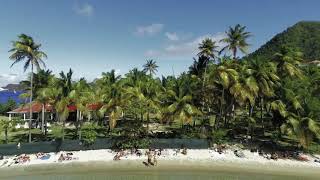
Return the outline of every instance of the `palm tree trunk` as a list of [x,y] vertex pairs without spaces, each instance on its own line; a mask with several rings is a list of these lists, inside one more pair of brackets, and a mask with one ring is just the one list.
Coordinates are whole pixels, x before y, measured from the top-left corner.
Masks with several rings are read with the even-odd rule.
[[79,131],[79,111],[77,107],[76,114],[76,132],[78,135]]
[[233,59],[236,60],[237,48],[234,48],[233,51]]
[[65,129],[65,120],[63,120],[62,133],[62,141],[64,141],[65,137],[65,131],[64,133]]
[[261,112],[260,119],[262,124],[262,128],[263,134],[264,136],[265,130],[264,126],[263,113],[263,97],[261,97],[260,100],[260,107],[261,105],[260,110],[260,114]]
[[150,118],[149,108],[147,114],[147,134],[149,132],[149,128]]
[[33,63],[31,63],[31,72],[30,87],[30,105],[29,109],[30,108],[29,123],[29,142],[30,144],[32,140],[31,133],[32,117],[33,114],[32,109],[33,88]]
[[207,68],[207,64],[206,63],[205,71],[203,76],[202,91],[202,113],[204,111],[205,101],[205,95],[204,91],[205,81]]
[[80,142],[81,140],[81,126],[82,118],[82,114],[80,110],[79,112],[79,121],[78,134],[78,138]]
[[44,126],[45,120],[44,122],[45,114],[45,104],[42,104],[42,117],[41,128],[41,132],[44,133]]
[[223,87],[221,98],[220,105],[220,114],[218,120],[217,122],[216,120],[216,129],[217,129],[219,125],[219,121],[222,119],[223,109],[224,95],[224,91],[225,91]]
[[5,141],[7,145],[8,143],[8,128],[5,128]]

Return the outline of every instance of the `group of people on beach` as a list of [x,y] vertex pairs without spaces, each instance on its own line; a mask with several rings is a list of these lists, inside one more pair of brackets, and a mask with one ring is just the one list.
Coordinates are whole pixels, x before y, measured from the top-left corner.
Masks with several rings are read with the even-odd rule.
[[[304,155],[304,154],[297,151],[274,151],[266,152],[261,149],[251,149],[250,152],[253,153],[258,152],[258,153],[260,156],[269,160],[288,159],[292,159],[300,161],[310,161],[308,157]],[[214,150],[220,154],[226,153],[227,147],[228,146],[221,144],[223,145],[216,145],[214,149]],[[245,156],[243,152],[239,149],[233,151],[235,155],[236,156],[240,158],[244,158]],[[315,158],[314,162],[319,163],[320,163],[320,159],[319,158]]]
[[157,156],[161,156],[162,150],[163,149],[159,149],[159,150],[149,148],[149,149],[147,152],[146,150],[147,162],[143,161],[143,164],[147,166],[156,166],[158,164],[157,157]]

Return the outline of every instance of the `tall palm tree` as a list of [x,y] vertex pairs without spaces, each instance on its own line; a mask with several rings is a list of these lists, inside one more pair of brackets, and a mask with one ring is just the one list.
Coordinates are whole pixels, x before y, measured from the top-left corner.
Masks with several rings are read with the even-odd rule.
[[153,59],[150,59],[149,61],[148,59],[145,65],[143,65],[144,70],[143,68],[144,72],[149,72],[150,77],[151,76],[157,72],[157,68],[159,67]]
[[239,50],[246,55],[247,51],[249,44],[248,45],[247,40],[251,35],[251,33],[245,31],[246,27],[247,26],[242,26],[239,24],[238,24],[234,27],[229,27],[229,29],[226,33],[225,31],[227,37],[221,40],[221,42],[223,42],[227,44],[226,46],[221,49],[220,53],[222,53],[224,51],[231,51],[233,56],[234,61],[237,57],[237,54],[238,50]]
[[44,66],[46,65],[43,61],[44,58],[47,58],[47,56],[44,52],[40,50],[41,46],[41,44],[36,44],[38,43],[34,42],[33,38],[24,34],[20,34],[17,41],[13,41],[12,44],[12,49],[8,52],[12,53],[10,57],[9,58],[14,61],[11,67],[15,64],[21,62],[21,61],[25,61],[24,67],[24,71],[25,71],[31,66],[30,88],[30,104],[29,135],[29,142],[33,141],[32,140],[31,135],[31,122],[33,113],[32,110],[33,87],[33,78],[34,66],[39,70],[41,69],[40,64]]
[[[227,58],[223,58],[220,64],[211,66],[209,77],[211,82],[217,86],[221,92],[220,103],[220,110],[219,119],[222,119],[223,113],[223,106],[225,103],[225,91],[229,89],[237,80],[239,77],[239,75],[234,66],[234,64],[231,60]],[[215,123],[216,127],[218,126],[219,122],[220,121],[216,121]]]
[[216,46],[216,42],[209,38],[204,39],[201,43],[200,43],[198,48],[200,52],[198,54],[199,58],[200,56],[204,56],[208,58],[209,59],[214,59],[214,61],[217,57],[217,55],[216,55],[219,51],[217,50],[218,46]]
[[[76,131],[78,134],[79,140],[81,140],[81,127],[82,121],[81,123],[82,118],[82,114],[88,114],[88,105],[95,103],[97,103],[96,98],[97,100],[97,97],[94,90],[90,88],[89,84],[87,82],[84,78],[81,78],[79,81],[74,84],[74,88],[73,89],[70,93],[70,96],[69,96],[73,101],[77,108],[76,117]],[[99,88],[95,89],[98,90],[98,89]]]
[[[202,93],[204,96],[204,88],[206,80],[208,63],[209,63],[210,59],[216,60],[217,59],[217,55],[216,55],[219,51],[217,50],[218,46],[214,45],[216,44],[216,42],[209,38],[205,38],[199,45],[198,50],[200,51],[198,54],[199,58],[199,62],[202,60],[204,60],[205,67],[204,68],[204,72],[202,80]],[[206,97],[202,96],[202,111],[204,110],[205,102],[205,98]]]
[[259,88],[258,97],[259,95],[260,107],[260,120],[262,123],[262,127],[264,132],[263,110],[264,106],[264,97],[272,97],[275,95],[275,91],[276,87],[278,87],[280,83],[280,79],[277,74],[276,66],[273,62],[269,62],[263,61],[259,59],[253,59],[248,61],[249,65],[249,66],[252,72],[252,76],[255,78]]
[[142,108],[146,109],[147,119],[147,131],[149,130],[150,116],[151,111],[157,109],[158,105],[158,92],[157,94],[158,88],[153,80],[154,79],[150,79],[146,82],[144,82],[140,81],[140,82],[137,86],[133,87],[128,87],[126,90],[126,94],[129,99],[135,98],[134,99],[143,104],[145,106]]
[[[59,86],[59,81],[57,78],[53,77],[51,77],[48,82],[48,86],[42,88],[38,90],[37,95],[37,101],[41,103],[42,103],[42,124],[44,125],[46,122],[44,116],[45,110],[45,106],[48,105],[52,106],[52,110],[55,110],[55,107],[62,93],[61,94],[61,89]],[[44,129],[48,126],[42,126],[42,128],[45,134],[47,133],[47,129]]]

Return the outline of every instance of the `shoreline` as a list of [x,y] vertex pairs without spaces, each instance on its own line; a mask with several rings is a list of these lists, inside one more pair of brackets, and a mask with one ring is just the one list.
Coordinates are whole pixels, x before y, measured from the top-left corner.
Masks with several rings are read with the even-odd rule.
[[[5,166],[0,167],[0,172],[12,171],[16,175],[27,175],[31,173],[56,173],[58,169],[61,174],[63,172],[68,173],[72,168],[72,172],[79,170],[80,174],[83,167],[92,171],[110,171],[114,170],[121,171],[144,171],[147,169],[153,171],[167,170],[174,171],[186,170],[186,169],[211,172],[220,170],[234,172],[255,172],[273,174],[296,174],[297,176],[308,175],[320,175],[320,163],[313,162],[312,160],[305,162],[287,159],[269,160],[260,156],[256,153],[252,153],[248,150],[244,150],[245,158],[236,157],[231,150],[227,150],[225,153],[221,154],[209,149],[189,149],[187,155],[179,154],[175,155],[175,149],[165,149],[162,154],[162,155],[157,158],[157,166],[147,167],[141,162],[147,161],[146,150],[141,150],[144,154],[138,158],[138,156],[129,154],[123,157],[118,161],[114,161],[113,157],[117,154],[109,149],[103,149],[101,150],[75,151],[72,152],[75,159],[61,162],[57,162],[61,153],[66,153],[68,152],[50,153],[50,159],[44,160],[36,159],[35,155],[30,155],[30,161],[23,164],[13,164],[9,167]],[[0,165],[5,161],[13,160],[14,157],[7,157],[7,160],[0,160]]]

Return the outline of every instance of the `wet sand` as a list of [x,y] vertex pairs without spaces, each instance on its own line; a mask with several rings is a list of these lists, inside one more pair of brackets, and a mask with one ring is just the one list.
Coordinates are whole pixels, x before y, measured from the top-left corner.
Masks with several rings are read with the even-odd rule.
[[141,160],[121,160],[108,162],[103,161],[85,162],[73,162],[65,164],[48,164],[40,165],[38,164],[26,166],[19,166],[0,169],[0,179],[31,179],[35,180],[46,179],[72,179],[79,179],[79,177],[87,179],[92,177],[94,179],[107,179],[107,177],[113,179],[123,176],[123,179],[129,179],[125,177],[132,177],[137,176],[138,179],[142,177],[159,177],[167,175],[171,177],[170,175],[178,177],[182,179],[187,179],[194,176],[203,176],[203,179],[207,179],[211,177],[224,177],[227,179],[239,179],[251,177],[250,179],[260,178],[273,179],[319,179],[320,175],[319,167],[289,167],[271,166],[267,164],[249,163],[242,163],[236,162],[232,163],[226,162],[220,162],[185,160],[158,160],[158,166],[152,167],[147,167],[143,165]]

